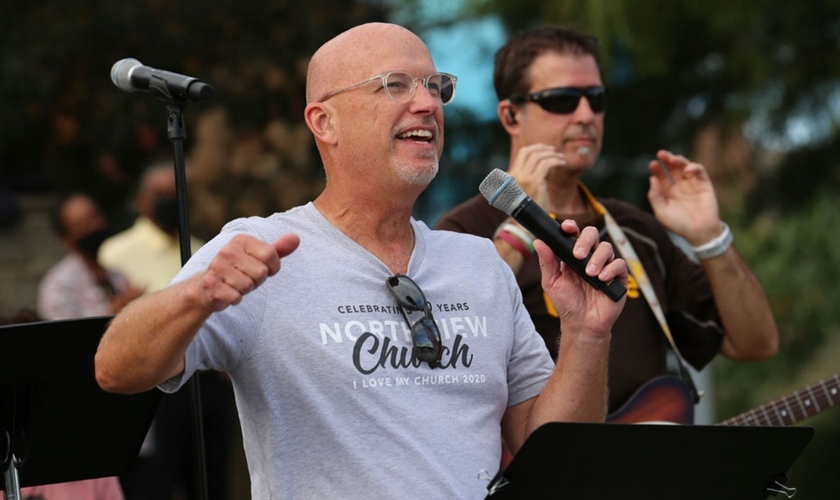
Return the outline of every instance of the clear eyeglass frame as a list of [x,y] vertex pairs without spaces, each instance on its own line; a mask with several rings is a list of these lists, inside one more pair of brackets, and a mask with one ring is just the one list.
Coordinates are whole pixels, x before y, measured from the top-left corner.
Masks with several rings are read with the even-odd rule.
[[396,102],[405,103],[410,101],[415,95],[419,80],[432,96],[444,105],[449,104],[455,98],[457,77],[448,73],[436,72],[422,77],[417,77],[405,71],[396,70],[374,76],[368,79],[332,92],[320,100],[323,102],[339,94],[365,85],[379,79],[387,96]]

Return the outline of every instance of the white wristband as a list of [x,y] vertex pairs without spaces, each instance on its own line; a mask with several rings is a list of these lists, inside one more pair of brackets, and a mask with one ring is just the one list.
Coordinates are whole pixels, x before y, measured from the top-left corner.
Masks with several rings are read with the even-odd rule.
[[503,221],[494,232],[493,239],[497,237],[500,232],[507,231],[521,239],[524,243],[532,245],[534,239],[533,235],[521,226],[512,218],[508,218]]
[[712,240],[702,245],[695,247],[691,247],[695,255],[698,259],[709,259],[723,254],[731,245],[733,241],[733,235],[727,223],[720,221],[724,229],[723,233]]
[[516,224],[509,223],[502,226],[504,231],[511,233],[519,239],[523,241],[523,243],[531,249],[533,248],[533,244],[534,238],[528,231]]

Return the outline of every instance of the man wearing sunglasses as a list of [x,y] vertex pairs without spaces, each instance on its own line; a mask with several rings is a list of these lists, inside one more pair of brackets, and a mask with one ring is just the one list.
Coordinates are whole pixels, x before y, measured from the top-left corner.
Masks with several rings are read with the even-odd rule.
[[[410,31],[396,25],[375,23],[356,27],[327,42],[312,57],[307,75],[305,120],[314,136],[326,172],[326,187],[314,202],[266,218],[254,217],[232,221],[191,259],[169,288],[145,297],[116,317],[102,339],[95,361],[98,384],[112,393],[178,388],[199,368],[228,371],[235,389],[254,499],[301,498],[484,498],[501,459],[501,432],[511,449],[516,451],[535,428],[549,421],[603,421],[606,405],[606,369],[611,326],[623,307],[582,280],[538,241],[534,245],[543,265],[543,284],[563,317],[564,361],[554,365],[523,306],[513,274],[486,239],[444,231],[433,231],[410,216],[415,202],[436,174],[443,145],[443,107],[455,97],[456,77],[437,70],[424,43]],[[574,221],[564,221],[563,228],[577,236],[575,255],[589,258],[588,274],[596,279],[626,283],[626,265],[591,227],[579,231]]]
[[[602,237],[612,242],[631,270],[626,307],[614,326],[609,369],[610,412],[617,410],[645,383],[668,372],[666,353],[672,338],[683,358],[699,370],[719,352],[735,360],[759,360],[775,355],[778,343],[777,329],[768,301],[756,277],[735,250],[728,227],[720,221],[714,189],[702,165],[666,151],[659,151],[651,164],[649,199],[656,218],[624,202],[593,197],[579,180],[595,163],[602,147],[607,96],[600,74],[598,42],[592,37],[563,27],[545,26],[526,30],[512,37],[496,54],[494,76],[500,122],[510,136],[511,150],[508,172],[534,201],[559,220],[571,218],[581,226],[594,225],[600,229]],[[553,357],[558,358],[558,315],[541,286],[539,267],[530,250],[531,234],[512,219],[492,207],[479,195],[448,211],[434,227],[492,238],[498,252],[515,272],[527,309]],[[671,242],[666,228],[694,245],[699,264],[693,262]]]

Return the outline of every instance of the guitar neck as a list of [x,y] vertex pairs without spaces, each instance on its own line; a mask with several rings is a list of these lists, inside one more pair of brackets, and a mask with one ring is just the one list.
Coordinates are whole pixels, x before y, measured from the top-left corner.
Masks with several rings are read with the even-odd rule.
[[760,426],[772,425],[779,426],[792,425],[832,407],[840,403],[840,373],[835,373],[834,375],[759,407],[724,421],[719,425],[737,425]]

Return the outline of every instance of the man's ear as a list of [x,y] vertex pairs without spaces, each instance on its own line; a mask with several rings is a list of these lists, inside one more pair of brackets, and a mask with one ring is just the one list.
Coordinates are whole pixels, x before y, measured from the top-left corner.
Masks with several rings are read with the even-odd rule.
[[328,144],[335,144],[337,139],[335,131],[337,116],[333,109],[328,105],[322,102],[311,102],[305,109],[304,116],[306,123],[316,140]]
[[517,122],[513,112],[513,108],[514,107],[510,106],[507,109],[506,116],[506,120],[509,125],[515,125]]
[[504,128],[510,133],[518,124],[515,114],[516,114],[516,109],[509,99],[501,100],[497,107],[497,114]]

